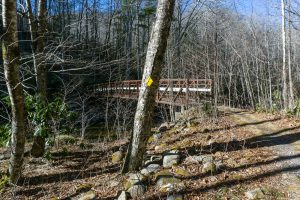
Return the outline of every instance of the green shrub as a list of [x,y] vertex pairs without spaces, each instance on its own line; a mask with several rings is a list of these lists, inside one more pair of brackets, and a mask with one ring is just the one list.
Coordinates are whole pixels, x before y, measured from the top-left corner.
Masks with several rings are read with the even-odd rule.
[[74,120],[76,116],[74,112],[70,112],[67,105],[62,98],[58,97],[51,101],[46,104],[45,105],[39,96],[35,96],[27,95],[25,99],[26,99],[25,104],[26,102],[26,108],[28,112],[28,117],[31,124],[35,127],[34,134],[36,136],[41,136],[45,138],[48,137],[51,132],[57,131],[61,134],[68,134],[72,132],[72,126],[70,126]]
[[206,104],[205,102],[202,108],[202,112],[203,111],[205,115],[210,116],[211,116],[213,112],[213,108],[211,103],[210,102],[206,102]]
[[9,142],[11,135],[11,129],[9,124],[3,124],[5,125],[0,125],[0,146],[4,146]]
[[300,104],[299,99],[296,99],[295,102],[294,109],[289,109],[287,113],[288,116],[299,116],[300,114]]
[[0,195],[4,190],[6,186],[7,188],[9,181],[9,177],[7,175],[3,174],[4,175],[0,174],[0,178],[1,176],[0,181]]

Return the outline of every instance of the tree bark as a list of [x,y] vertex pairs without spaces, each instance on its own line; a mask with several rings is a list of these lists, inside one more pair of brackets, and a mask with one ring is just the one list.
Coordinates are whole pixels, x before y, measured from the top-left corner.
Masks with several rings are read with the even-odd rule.
[[[291,22],[291,14],[292,13],[288,12],[288,43],[289,41],[288,48],[288,68],[289,86],[289,108],[290,110],[294,110],[295,105],[294,98],[293,85],[292,68],[292,63],[291,59],[292,55],[292,33]],[[291,9],[291,0],[289,0],[288,4],[289,8],[290,11]]]
[[[42,103],[46,104],[47,100],[47,70],[43,60],[42,52],[44,51],[45,43],[45,36],[47,29],[47,18],[46,20],[47,15],[47,11],[46,7],[47,3],[47,0],[39,0],[39,4],[38,5],[39,9],[38,18],[38,35],[36,39],[37,42],[36,47],[36,51],[39,56],[36,56],[36,64],[35,71],[36,75],[37,93]],[[45,147],[45,138],[42,136],[36,135],[35,137],[34,135],[33,145],[31,151],[31,155],[35,157],[39,157],[43,156]],[[33,32],[32,35],[34,34]]]
[[[124,173],[131,171],[138,170],[141,166],[143,161],[143,157],[146,150],[147,139],[149,138],[151,130],[151,124],[157,89],[158,89],[161,71],[163,64],[163,60],[166,49],[174,8],[175,0],[158,0],[158,3],[156,15],[156,20],[152,29],[151,37],[149,43],[146,57],[144,70],[137,108],[135,115],[133,135],[132,134],[131,142],[122,171]],[[150,77],[153,81],[153,84],[150,86],[147,85],[147,81]]]
[[283,86],[282,90],[283,102],[284,109],[285,111],[288,107],[287,90],[287,83],[286,66],[286,44],[285,27],[285,1],[283,0],[281,0],[282,14],[282,54],[283,58],[282,69],[282,82]]
[[21,174],[22,170],[24,152],[25,138],[25,112],[24,103],[23,88],[19,76],[19,65],[20,53],[18,44],[17,29],[17,20],[16,5],[16,1],[12,0],[2,0],[2,10],[3,26],[3,30],[5,34],[2,37],[2,49],[4,69],[6,83],[11,103],[12,113],[12,126],[11,149],[11,156],[9,164],[10,181],[12,184],[16,184]]

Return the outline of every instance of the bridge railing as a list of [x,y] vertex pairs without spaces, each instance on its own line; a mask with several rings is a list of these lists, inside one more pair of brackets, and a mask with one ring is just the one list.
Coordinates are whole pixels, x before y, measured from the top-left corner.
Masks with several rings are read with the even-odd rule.
[[[211,97],[212,93],[212,79],[160,79],[159,85],[156,97],[156,102],[160,103],[171,104],[177,104],[181,105],[186,104],[197,104],[206,99]],[[142,81],[140,80],[129,80],[125,81],[115,82],[100,84],[96,85],[94,89],[94,93],[100,93],[107,96],[125,98],[133,99],[137,99],[138,97]]]

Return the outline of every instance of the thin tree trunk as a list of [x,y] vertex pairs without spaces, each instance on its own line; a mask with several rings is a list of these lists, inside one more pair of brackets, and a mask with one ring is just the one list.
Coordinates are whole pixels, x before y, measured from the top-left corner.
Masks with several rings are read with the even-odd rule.
[[[45,45],[45,35],[47,30],[46,25],[47,27],[46,15],[47,17],[47,11],[46,7],[47,3],[47,0],[39,0],[38,26],[38,30],[37,47],[36,51],[39,55],[36,62],[37,65],[35,69],[36,76],[37,92],[37,93],[43,104],[46,104],[47,100],[47,70],[43,60],[42,52],[43,52]],[[35,157],[39,157],[43,156],[45,147],[45,138],[44,136],[36,135],[34,138],[33,145],[31,151],[31,155]]]
[[[131,142],[122,171],[124,173],[131,171],[137,170],[142,165],[144,153],[145,153],[146,149],[147,140],[150,135],[151,129],[151,124],[155,102],[156,94],[159,85],[160,75],[163,64],[163,60],[167,44],[174,8],[175,0],[159,0],[158,3],[156,16],[156,20],[152,29],[151,37],[148,46],[143,77],[142,82],[134,123],[134,128]],[[153,81],[153,84],[150,86],[147,85],[147,81],[150,77]]]
[[6,83],[11,103],[12,113],[12,127],[11,150],[11,156],[9,164],[10,182],[16,184],[21,174],[22,170],[24,152],[25,138],[25,115],[24,100],[22,84],[21,84],[19,76],[19,65],[20,53],[18,44],[17,29],[17,20],[16,5],[16,1],[12,0],[2,0],[2,8],[3,30],[5,34],[2,37],[2,47],[4,70]]
[[[291,30],[292,32],[291,25],[291,16],[289,11],[288,16],[288,43],[289,41],[288,50],[288,67],[289,85],[289,109],[292,110],[294,109],[294,99],[293,86],[292,69],[291,57],[292,51],[292,37]],[[291,0],[289,0],[289,5],[288,3],[289,9],[290,11],[291,9]]]
[[287,83],[286,66],[286,44],[285,27],[285,1],[283,0],[281,0],[282,12],[282,55],[283,59],[282,68],[282,81],[283,85],[282,92],[283,100],[283,104],[285,111],[288,107],[287,90]]

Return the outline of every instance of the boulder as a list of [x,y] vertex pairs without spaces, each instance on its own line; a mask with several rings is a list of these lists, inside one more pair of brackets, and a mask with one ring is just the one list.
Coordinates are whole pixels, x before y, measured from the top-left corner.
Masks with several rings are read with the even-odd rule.
[[118,163],[123,160],[124,154],[123,152],[119,151],[118,151],[112,154],[112,163],[116,164],[117,163]]
[[183,182],[179,182],[181,183],[167,183],[158,188],[159,190],[160,191],[164,193],[167,192],[171,192],[183,190],[185,189],[185,186]]
[[144,164],[146,166],[150,165],[151,164],[157,164],[161,165],[162,163],[162,156],[160,156],[154,155],[156,156],[152,156],[151,155],[150,160],[146,160]]
[[117,200],[127,200],[128,198],[128,196],[126,192],[124,191],[122,191]]
[[126,181],[125,179],[124,186],[123,184],[125,190],[127,190],[133,186],[136,185],[140,184],[148,179],[147,178],[145,175],[144,175],[140,173],[131,173],[127,179]]
[[163,157],[163,167],[168,168],[174,166],[172,165],[176,165],[179,164],[180,160],[180,152],[177,150],[173,150],[166,152]]
[[96,198],[96,194],[95,191],[91,190],[87,192],[82,195],[79,199],[80,200],[94,200]]
[[264,199],[264,195],[263,191],[259,188],[256,188],[256,189],[249,191],[245,192],[245,194],[246,198],[250,200],[257,199]]
[[128,191],[130,195],[133,199],[138,198],[140,199],[142,195],[146,192],[146,187],[143,185],[139,184],[137,185],[133,185],[130,189],[129,187]]
[[183,200],[184,198],[182,194],[173,194],[169,196],[168,195],[167,200]]
[[158,164],[149,164],[147,167],[141,170],[141,174],[145,175],[143,176],[148,176],[152,173],[154,173],[159,170],[161,166]]
[[208,162],[204,164],[202,168],[202,172],[205,173],[209,173],[213,174],[217,172],[217,170],[216,165],[212,162]]
[[151,161],[162,162],[162,155],[154,155],[153,156],[152,155],[150,159]]
[[156,185],[159,187],[162,187],[163,185],[170,184],[177,184],[181,182],[181,180],[180,179],[175,177],[175,174],[172,173],[168,171],[161,171],[155,174]]

